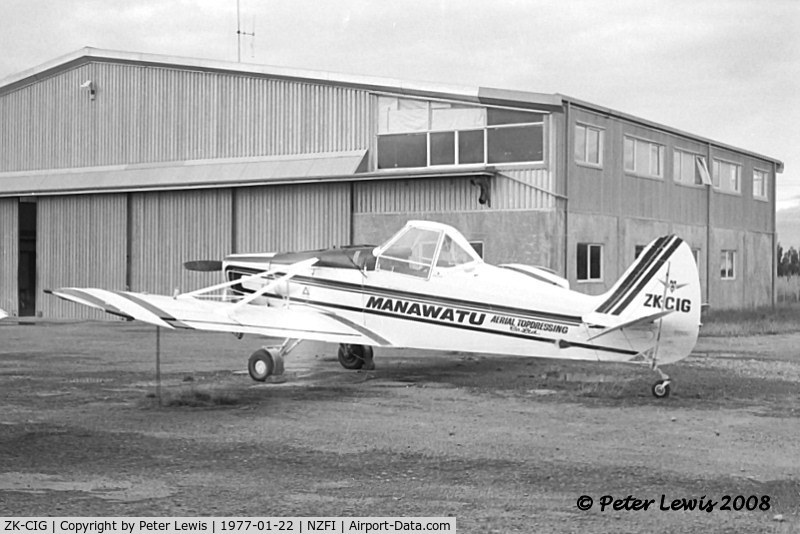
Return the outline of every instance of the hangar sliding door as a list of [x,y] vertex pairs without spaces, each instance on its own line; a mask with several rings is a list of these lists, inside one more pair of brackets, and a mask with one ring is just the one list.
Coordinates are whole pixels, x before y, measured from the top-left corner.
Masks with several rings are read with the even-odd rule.
[[18,247],[19,243],[18,206],[19,200],[15,198],[2,198],[0,202],[0,308],[11,314],[18,314],[18,286],[17,282],[18,270]]
[[201,273],[188,271],[182,266],[185,261],[206,259],[220,260],[231,251],[232,218],[230,189],[135,193],[130,195],[131,290],[165,294],[172,294],[176,288],[184,292],[219,283],[221,275],[215,272]]
[[125,289],[126,267],[126,194],[96,195],[39,197],[37,209],[38,217],[37,223],[36,260],[38,270],[37,291],[37,308],[44,317],[90,319],[107,319],[111,317],[103,312],[62,300],[51,295],[44,294],[42,290],[63,287],[98,287],[108,289]]
[[351,196],[349,183],[332,183],[267,186],[236,189],[235,200],[236,252],[257,252],[307,250],[350,244]]

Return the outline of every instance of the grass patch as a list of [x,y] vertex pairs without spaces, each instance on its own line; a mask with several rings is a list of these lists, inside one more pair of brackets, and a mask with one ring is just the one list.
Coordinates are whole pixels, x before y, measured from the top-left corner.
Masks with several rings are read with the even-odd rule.
[[[239,396],[233,392],[216,389],[201,389],[192,387],[191,389],[183,389],[177,392],[172,391],[162,392],[162,407],[185,407],[198,408],[219,407],[234,406],[240,404],[241,400]],[[155,399],[155,394],[149,394],[147,397]]]
[[777,300],[779,305],[791,304],[800,302],[800,276],[779,276],[776,280],[776,286]]
[[700,336],[711,337],[737,337],[757,335],[784,334],[800,332],[800,303],[792,303],[790,304],[780,304],[774,307],[766,307],[747,310],[711,310],[704,314],[702,318],[703,325],[700,331]]

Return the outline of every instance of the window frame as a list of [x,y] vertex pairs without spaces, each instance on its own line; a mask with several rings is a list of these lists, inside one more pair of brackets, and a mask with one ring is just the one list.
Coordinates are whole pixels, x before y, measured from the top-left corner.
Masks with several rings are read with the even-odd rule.
[[[756,167],[754,167],[752,179],[753,183],[753,199],[761,201],[769,201],[769,185],[770,171]],[[756,174],[759,173],[763,175],[762,186],[763,194],[756,194]]]
[[[623,169],[626,174],[642,178],[658,180],[664,180],[666,172],[666,145],[647,139],[632,135],[626,134],[623,137]],[[646,148],[649,155],[647,159],[649,168],[645,171],[637,168],[637,162],[639,161],[638,148],[639,145],[647,145]],[[652,170],[653,160],[652,161],[653,148],[656,148],[660,162],[658,174],[652,174]],[[628,141],[633,143],[632,161],[633,165],[632,169],[627,166],[628,161],[627,152]]]
[[[672,174],[673,182],[681,186],[697,188],[702,188],[711,183],[710,177],[705,176],[704,173],[708,175],[706,159],[705,155],[686,149],[674,147],[673,150],[673,167]],[[681,159],[684,157],[691,157],[692,161],[693,175],[691,181],[687,181],[683,180],[683,173],[684,165],[682,160],[679,165],[676,160],[680,154]]]
[[[742,195],[742,172],[743,164],[721,158],[713,158],[712,163],[712,173],[711,171],[712,182],[714,189],[723,193],[740,196]],[[723,165],[732,167],[736,169],[736,188],[731,188],[729,183],[727,187],[723,185],[721,171]],[[725,178],[730,181],[730,175]]]
[[[573,132],[573,159],[577,165],[598,169],[602,169],[604,164],[604,145],[605,129],[592,124],[581,122],[576,122]],[[597,162],[589,161],[589,131],[597,132]],[[578,128],[584,129],[582,153],[580,160],[578,154]]]
[[736,280],[736,264],[737,250],[733,249],[722,249],[720,253],[720,279],[727,281]]
[[[602,243],[582,243],[578,242],[576,249],[576,281],[579,283],[592,283],[603,282],[604,278],[604,247]],[[579,260],[581,247],[586,247],[586,278],[580,278],[580,267]],[[598,277],[594,278],[592,276],[592,255],[591,251],[594,249],[599,250],[599,259],[598,257],[599,272]]]
[[[375,271],[384,271],[417,279],[426,280],[430,279],[435,268],[439,253],[444,237],[444,232],[440,230],[422,229],[410,227],[404,227],[394,236],[385,245],[376,256]],[[419,233],[407,248],[409,255],[405,258],[392,255],[396,247],[409,235],[413,237],[415,231]],[[418,251],[423,251],[426,246],[434,246],[429,259],[424,256],[414,257],[413,254]],[[435,241],[421,239],[425,232],[436,236]],[[396,267],[403,267],[398,271]]]

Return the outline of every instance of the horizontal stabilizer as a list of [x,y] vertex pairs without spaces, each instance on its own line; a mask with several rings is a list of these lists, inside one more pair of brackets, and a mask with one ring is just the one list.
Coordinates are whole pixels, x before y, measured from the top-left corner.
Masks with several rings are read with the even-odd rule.
[[590,341],[615,331],[620,330],[638,325],[652,322],[666,316],[674,312],[671,310],[665,310],[653,314],[625,321],[616,325],[608,327],[600,332],[589,337],[586,341]]

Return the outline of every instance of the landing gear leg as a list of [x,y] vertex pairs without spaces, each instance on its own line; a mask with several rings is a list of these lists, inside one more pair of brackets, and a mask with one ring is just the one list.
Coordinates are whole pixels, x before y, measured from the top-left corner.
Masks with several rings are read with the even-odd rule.
[[668,397],[670,393],[671,385],[671,381],[668,375],[664,373],[654,362],[653,369],[660,374],[661,379],[652,386],[651,391],[654,396],[659,399]]
[[375,370],[374,359],[374,353],[371,346],[346,344],[340,344],[338,352],[338,359],[341,365],[347,369],[356,369]]
[[284,360],[285,356],[300,344],[301,340],[296,340],[286,339],[280,346],[274,347],[263,347],[255,351],[250,357],[248,363],[248,372],[252,379],[256,381],[263,382],[270,376],[276,375],[277,376],[282,375],[284,371]]

